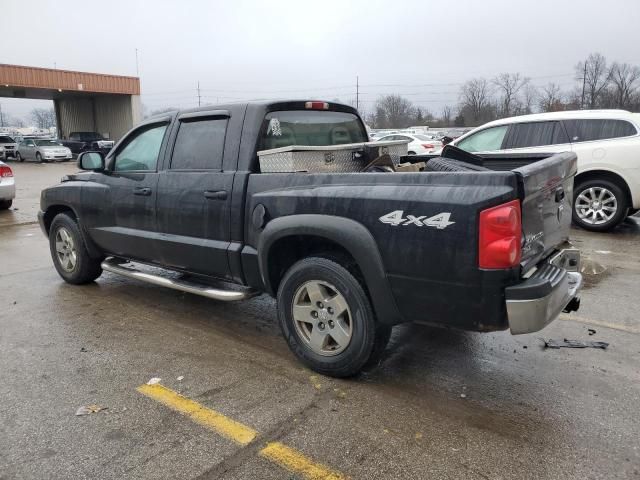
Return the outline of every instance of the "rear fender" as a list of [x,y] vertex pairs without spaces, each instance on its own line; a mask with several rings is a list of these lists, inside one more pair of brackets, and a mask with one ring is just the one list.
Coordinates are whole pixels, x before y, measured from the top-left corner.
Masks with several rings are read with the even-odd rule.
[[273,220],[267,224],[258,241],[258,259],[262,280],[267,292],[275,296],[275,286],[271,284],[269,272],[269,256],[272,246],[279,240],[289,236],[309,235],[324,238],[341,246],[353,257],[361,271],[371,298],[378,321],[390,325],[400,323],[404,321],[395,303],[385,272],[381,256],[376,243],[370,232],[361,224],[353,220],[340,217],[325,215],[304,214],[281,217]]

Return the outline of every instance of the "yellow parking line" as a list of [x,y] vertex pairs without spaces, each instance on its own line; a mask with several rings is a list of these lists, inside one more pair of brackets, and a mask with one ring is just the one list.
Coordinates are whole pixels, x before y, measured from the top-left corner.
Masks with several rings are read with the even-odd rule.
[[330,470],[329,468],[313,462],[299,452],[279,442],[272,442],[260,451],[260,455],[278,464],[290,472],[298,474],[309,480],[342,480],[347,477],[338,472]]
[[[258,432],[217,412],[198,403],[160,384],[145,384],[136,388],[139,392],[188,417],[197,423],[241,445],[248,445],[258,436]],[[278,442],[270,442],[258,453],[263,457],[291,472],[299,475],[306,480],[345,480],[346,476],[323,465],[315,462],[296,450]]]
[[159,384],[146,384],[136,388],[139,392],[190,418],[195,422],[241,445],[246,445],[253,441],[258,434],[256,431],[223,415],[173,391]]
[[559,318],[564,321],[573,321],[590,325],[598,326],[606,328],[613,329],[636,334],[640,334],[640,328],[636,328],[620,324],[613,323],[597,320],[581,317],[571,314],[561,314]]

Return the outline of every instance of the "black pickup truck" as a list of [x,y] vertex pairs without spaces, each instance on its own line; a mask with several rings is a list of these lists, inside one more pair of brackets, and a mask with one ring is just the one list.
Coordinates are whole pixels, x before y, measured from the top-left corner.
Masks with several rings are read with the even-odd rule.
[[261,169],[258,152],[292,146],[320,146],[328,163],[334,158],[331,148],[368,141],[364,124],[354,108],[334,103],[295,101],[266,101],[216,106],[162,114],[134,128],[106,155],[85,151],[77,161],[83,171],[63,178],[62,183],[42,191],[39,221],[49,240],[54,266],[65,281],[78,285],[96,280],[103,270],[223,301],[246,299],[263,291],[277,298],[280,327],[295,356],[316,371],[333,376],[350,376],[374,364],[387,344],[392,326],[406,321],[478,331],[510,330],[514,334],[537,332],[562,312],[577,309],[582,278],[579,272],[579,252],[568,243],[576,159],[574,153],[559,154],[506,171],[493,171],[471,162],[441,158],[429,159],[419,172],[368,169],[349,173],[310,172],[269,173]]
[[101,152],[106,155],[114,145],[115,141],[106,139],[100,134],[96,132],[73,132],[69,134],[68,139],[61,140],[60,143],[71,150],[72,154],[76,155],[85,151],[96,151]]

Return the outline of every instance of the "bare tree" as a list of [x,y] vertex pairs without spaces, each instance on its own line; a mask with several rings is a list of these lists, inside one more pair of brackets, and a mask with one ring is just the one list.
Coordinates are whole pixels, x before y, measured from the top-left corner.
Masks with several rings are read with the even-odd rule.
[[378,98],[375,107],[376,128],[404,128],[410,126],[416,117],[416,111],[411,102],[399,95],[387,95]]
[[490,107],[491,93],[489,84],[485,78],[475,78],[464,83],[461,88],[460,99],[461,97],[461,112],[467,110],[473,118],[474,123],[482,120],[488,108]]
[[559,111],[564,109],[564,106],[562,102],[562,95],[560,87],[555,83],[551,82],[542,88],[539,100],[539,106],[542,111],[545,112]]
[[519,73],[512,74],[506,73],[502,73],[495,77],[491,82],[498,88],[500,95],[500,114],[506,117],[510,116],[517,109],[518,95],[521,90],[529,83],[529,79],[521,77]]
[[528,82],[525,86],[523,90],[522,97],[522,114],[528,114],[533,113],[534,107],[539,97],[539,92],[537,88],[532,84]]
[[613,99],[615,108],[631,108],[633,98],[638,91],[640,80],[640,68],[626,63],[620,63],[614,62],[611,67],[609,74]]
[[593,53],[588,56],[586,60],[577,64],[575,68],[577,80],[582,81],[583,85],[583,89],[581,97],[581,107],[587,106],[592,109],[597,107],[599,99],[609,83],[610,79],[610,71],[607,67],[607,62],[605,57],[598,53]]
[[450,126],[453,112],[451,107],[447,105],[443,107],[441,116],[441,120],[444,126]]
[[30,113],[30,117],[33,122],[37,128],[44,129],[48,129],[56,126],[55,112],[53,108],[34,108]]

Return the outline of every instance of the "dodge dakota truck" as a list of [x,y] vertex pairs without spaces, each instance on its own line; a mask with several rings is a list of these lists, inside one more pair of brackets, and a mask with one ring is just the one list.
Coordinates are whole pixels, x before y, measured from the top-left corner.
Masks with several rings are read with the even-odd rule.
[[[512,170],[497,171],[484,167],[481,158],[449,147],[410,172],[396,167],[389,154],[367,159],[368,136],[357,110],[341,104],[313,101],[261,101],[170,112],[146,120],[123,137],[106,156],[100,152],[83,152],[78,159],[79,173],[64,177],[61,183],[41,191],[40,224],[49,241],[54,266],[66,283],[83,284],[96,280],[104,271],[222,301],[243,300],[264,292],[276,298],[280,328],[292,352],[309,367],[328,376],[346,377],[377,364],[394,324],[414,322],[482,332],[510,329],[512,335],[539,331],[563,311],[577,310],[582,277],[579,271],[580,253],[568,243],[576,155],[561,153],[527,162]],[[375,168],[376,161],[386,156],[386,167]]]

